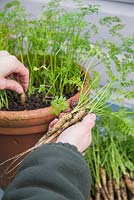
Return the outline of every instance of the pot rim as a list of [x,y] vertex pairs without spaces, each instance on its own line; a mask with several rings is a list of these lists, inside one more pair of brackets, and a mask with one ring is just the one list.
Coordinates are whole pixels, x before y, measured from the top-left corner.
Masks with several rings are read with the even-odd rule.
[[[36,109],[35,110],[31,110],[15,111],[0,111],[0,120],[9,120],[11,121],[16,120],[20,121],[19,120],[31,119],[45,117],[52,115],[55,116],[57,116],[52,113],[52,109],[51,106],[48,106],[48,107]],[[68,106],[70,107],[70,103],[72,99],[78,98],[79,94],[80,96],[81,91],[82,93],[86,91],[87,87],[87,84],[85,83],[80,91],[78,91],[75,95],[74,94],[71,98],[67,99]],[[86,70],[83,66],[79,65],[80,69],[81,67],[84,73],[85,73],[88,78],[89,80],[93,80],[92,79],[90,75],[88,71],[87,74],[86,74]]]
[[[37,118],[51,115],[55,116],[56,115],[52,114],[52,110],[51,106],[48,106],[48,107],[32,110],[16,111],[0,111],[0,120],[21,120],[26,119]],[[67,100],[68,105],[70,104],[71,100],[77,98],[80,94],[80,92],[77,92],[76,94]],[[83,89],[84,91],[86,88],[86,86],[84,86]]]

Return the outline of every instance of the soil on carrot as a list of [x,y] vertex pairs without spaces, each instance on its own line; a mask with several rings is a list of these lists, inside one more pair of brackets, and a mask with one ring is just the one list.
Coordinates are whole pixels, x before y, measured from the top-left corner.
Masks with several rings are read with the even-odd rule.
[[[8,109],[6,108],[4,108],[0,109],[0,110],[5,111],[18,111],[29,110],[33,110],[43,108],[50,106],[50,100],[52,100],[51,98],[48,102],[48,100],[44,100],[43,98],[43,94],[41,93],[37,95],[34,94],[29,97],[30,96],[26,95],[26,101],[24,105],[21,105],[20,99],[20,95],[16,95],[9,103]],[[73,93],[68,95],[65,94],[64,96],[68,99],[69,98],[76,94],[78,91],[76,88]]]

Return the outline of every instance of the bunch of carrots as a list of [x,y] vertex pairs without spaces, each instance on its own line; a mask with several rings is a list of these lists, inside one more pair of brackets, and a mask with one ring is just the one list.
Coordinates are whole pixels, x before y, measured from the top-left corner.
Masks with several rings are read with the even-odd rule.
[[91,170],[92,180],[92,187],[90,200],[134,200],[134,133],[133,118],[126,117],[126,115],[132,115],[132,112],[128,112],[121,110],[121,111],[114,113],[110,111],[104,116],[99,119],[96,126],[93,131],[93,138],[92,145],[86,150],[85,158]]

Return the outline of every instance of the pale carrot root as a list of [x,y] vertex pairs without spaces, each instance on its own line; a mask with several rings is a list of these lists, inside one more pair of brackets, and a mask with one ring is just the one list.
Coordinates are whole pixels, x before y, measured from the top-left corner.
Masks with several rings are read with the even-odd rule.
[[100,187],[98,183],[96,183],[95,186],[95,200],[100,200],[101,194]]
[[114,200],[114,193],[113,182],[111,178],[109,181],[108,179],[108,189],[110,197],[110,200]]
[[52,135],[60,129],[67,121],[72,119],[72,114],[70,113],[68,113],[66,114],[60,118],[58,122],[52,127],[52,129],[47,132],[44,136],[39,139],[39,140],[35,145],[35,146],[42,143],[43,144],[46,139],[50,136]]
[[[11,172],[17,168],[21,162],[23,157],[27,155],[26,154],[30,153],[31,151],[35,149],[35,147],[31,147],[31,148],[17,155],[12,157],[13,158],[8,159],[7,162],[9,162],[10,162],[7,168],[4,170],[3,175],[10,174],[10,172]],[[21,158],[21,160],[18,165],[18,162]],[[16,166],[15,164],[14,166],[15,162],[17,162]],[[6,162],[2,162],[5,163],[6,163]]]
[[133,196],[134,194],[134,181],[131,180],[129,174],[125,174],[124,176],[124,180],[126,185],[128,189],[131,193]]
[[105,193],[106,194],[108,199],[110,199],[110,197],[107,186],[107,179],[105,169],[101,167],[100,169],[100,173],[102,182],[102,185],[104,189]]
[[117,200],[122,200],[121,195],[120,187],[118,183],[115,181],[113,181],[115,193],[117,197]]
[[122,200],[127,200],[127,192],[124,180],[122,179],[121,178],[120,184],[120,188]]
[[83,118],[83,116],[84,118],[86,114],[87,114],[85,110],[82,110],[78,112],[79,113],[74,114],[72,120],[72,124],[74,124],[82,120]]
[[105,192],[104,188],[102,186],[101,188],[100,191],[101,189],[101,194],[104,200],[109,200],[109,198],[108,198],[106,193]]
[[112,200],[116,199],[114,197],[114,193],[113,180],[111,179],[109,180],[108,181],[108,190],[110,197],[111,200]]
[[58,121],[52,128],[51,130],[46,133],[48,137],[50,135],[51,135],[60,129],[63,125],[65,123],[69,120],[71,120],[73,116],[72,115],[71,113],[66,113],[68,114],[63,115]]
[[23,93],[20,95],[20,99],[21,105],[25,105],[26,99],[26,95],[27,94]]

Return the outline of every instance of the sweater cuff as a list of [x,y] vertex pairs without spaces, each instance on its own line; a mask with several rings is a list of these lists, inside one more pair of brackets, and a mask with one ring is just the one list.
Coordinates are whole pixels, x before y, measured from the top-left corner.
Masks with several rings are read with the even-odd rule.
[[74,152],[75,152],[82,156],[82,154],[78,151],[77,147],[68,143],[65,143],[60,142],[56,143],[51,143],[48,145],[57,146],[62,146],[73,151]]
[[74,158],[78,159],[79,158],[82,162],[85,161],[82,155],[77,149],[75,146],[68,143],[64,143],[58,142],[60,143],[54,143],[44,144],[32,151],[25,157],[19,168],[18,172],[22,170],[26,167],[27,167],[32,164],[33,165],[37,164],[37,162],[41,162],[38,160],[41,160],[42,163],[45,158],[46,157],[51,155],[51,157],[59,156],[63,156],[63,152],[67,154],[72,155],[72,156],[76,155],[78,156]]

